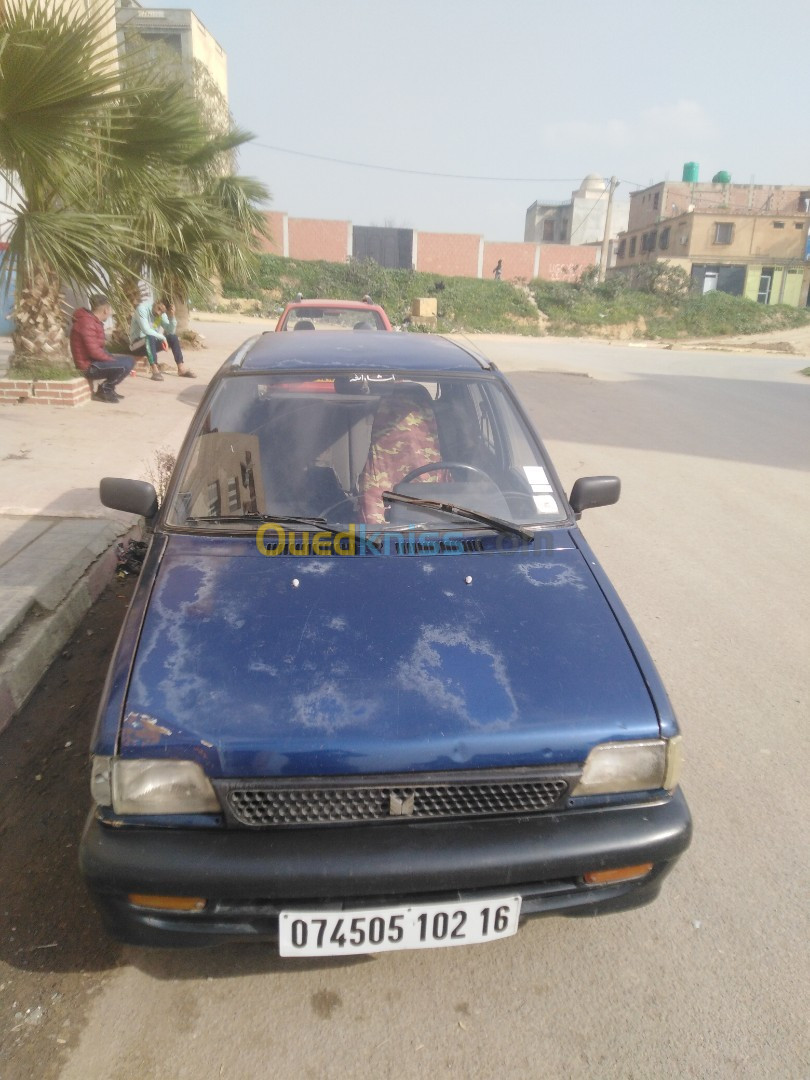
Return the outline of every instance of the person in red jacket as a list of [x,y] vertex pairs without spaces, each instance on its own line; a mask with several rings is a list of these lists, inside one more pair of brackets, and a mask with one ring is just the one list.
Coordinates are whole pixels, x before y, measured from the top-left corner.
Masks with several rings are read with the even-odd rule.
[[108,298],[102,295],[90,296],[90,309],[80,308],[74,312],[70,340],[70,346],[75,366],[86,376],[95,378],[104,376],[104,380],[93,394],[94,399],[106,403],[117,403],[124,398],[117,393],[116,386],[125,379],[134,366],[135,360],[129,356],[111,354],[107,351],[104,323],[112,314],[112,307]]

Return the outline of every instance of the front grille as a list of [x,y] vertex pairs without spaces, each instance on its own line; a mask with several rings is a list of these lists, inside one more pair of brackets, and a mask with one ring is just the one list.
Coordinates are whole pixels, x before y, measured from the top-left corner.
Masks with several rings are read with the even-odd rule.
[[234,823],[250,826],[289,826],[391,821],[463,819],[512,816],[545,811],[558,806],[568,794],[571,778],[558,775],[527,775],[528,770],[511,770],[494,780],[491,773],[484,779],[448,778],[446,774],[439,780],[413,782],[413,778],[372,778],[298,783],[263,781],[237,783],[227,782],[225,797],[229,815]]

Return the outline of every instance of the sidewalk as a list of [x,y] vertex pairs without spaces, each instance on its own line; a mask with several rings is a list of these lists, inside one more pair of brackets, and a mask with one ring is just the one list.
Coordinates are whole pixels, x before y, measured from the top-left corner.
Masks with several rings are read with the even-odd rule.
[[[207,349],[187,351],[187,365],[199,376],[195,381],[177,378],[172,369],[161,384],[144,375],[129,377],[119,388],[125,400],[114,406],[93,402],[79,408],[25,404],[0,406],[0,731],[10,722],[114,574],[117,542],[139,534],[140,524],[131,517],[104,508],[98,500],[98,481],[104,476],[121,476],[152,480],[158,449],[176,453],[208,381],[231,352],[247,338],[266,328],[257,324],[192,322],[192,327],[205,337]],[[0,371],[6,366],[11,347],[10,338],[0,338]]]

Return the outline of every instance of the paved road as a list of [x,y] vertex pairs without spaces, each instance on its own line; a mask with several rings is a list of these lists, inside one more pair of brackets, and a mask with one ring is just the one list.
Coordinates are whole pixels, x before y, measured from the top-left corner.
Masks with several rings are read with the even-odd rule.
[[[3,956],[15,988],[16,1007],[1,993],[2,1025],[20,1012],[12,1053],[0,1067],[3,1080],[29,1074],[12,1070],[39,1059],[39,1075],[86,1078],[342,1077],[659,1077],[800,1078],[810,1074],[806,1005],[808,994],[807,756],[810,511],[810,382],[795,378],[783,358],[709,357],[697,372],[693,355],[665,352],[658,362],[650,350],[513,342],[496,342],[487,350],[516,371],[512,381],[542,431],[567,489],[580,474],[617,472],[625,484],[619,506],[588,512],[581,522],[651,648],[683,723],[689,751],[685,787],[695,818],[695,842],[654,906],[594,922],[552,919],[528,923],[516,938],[495,945],[308,964],[282,962],[266,948],[240,946],[193,954],[146,953],[104,944],[71,876],[73,853],[51,855],[71,880],[57,878],[60,926],[41,951],[23,893],[14,924],[31,951],[22,954],[7,942]],[[76,769],[76,779],[49,796],[62,806],[86,798]],[[58,820],[58,805],[30,826],[33,851],[49,812]],[[38,873],[31,884],[30,907],[48,880]],[[530,369],[591,370],[596,378]],[[40,1021],[26,1018],[37,1003],[45,1009]],[[56,679],[51,696],[71,691]],[[60,846],[66,836],[52,825]]]

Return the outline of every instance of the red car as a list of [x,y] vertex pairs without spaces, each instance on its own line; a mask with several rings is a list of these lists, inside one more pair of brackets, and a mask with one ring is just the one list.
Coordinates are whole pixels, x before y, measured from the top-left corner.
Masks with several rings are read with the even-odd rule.
[[391,331],[392,327],[388,318],[382,307],[363,301],[339,300],[304,299],[287,304],[278,321],[275,331],[306,330],[334,331],[355,330]]

